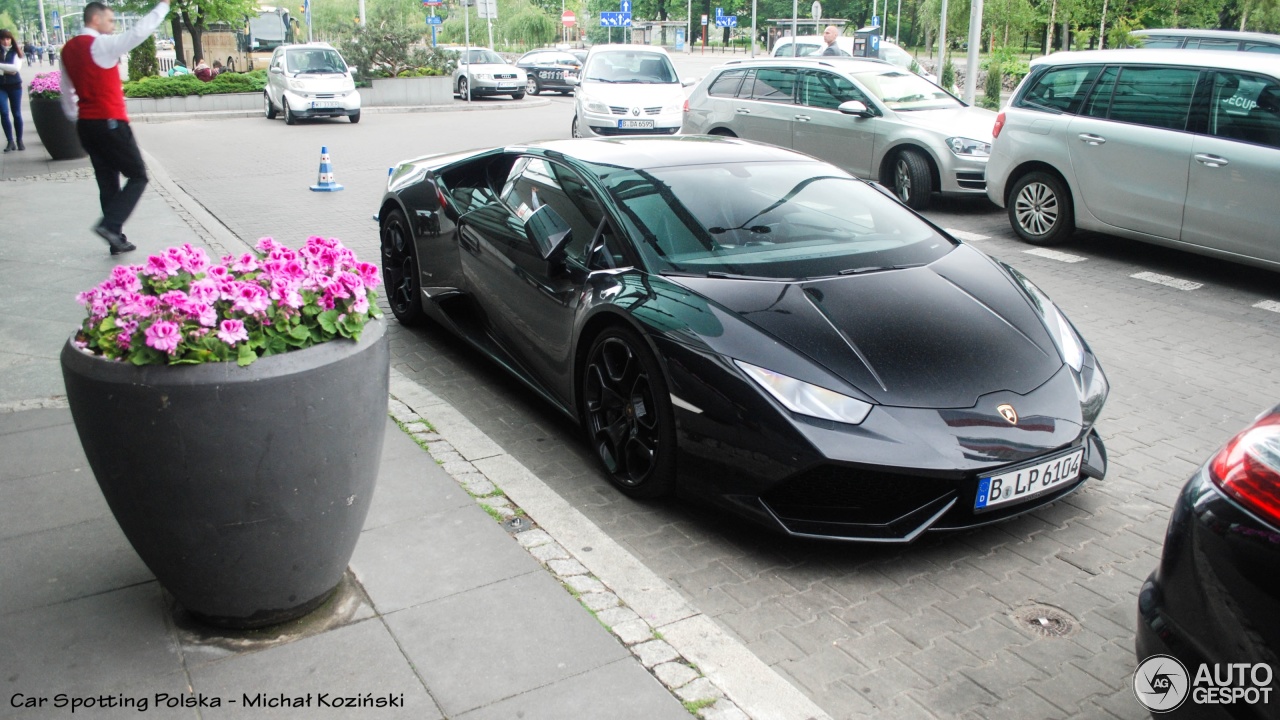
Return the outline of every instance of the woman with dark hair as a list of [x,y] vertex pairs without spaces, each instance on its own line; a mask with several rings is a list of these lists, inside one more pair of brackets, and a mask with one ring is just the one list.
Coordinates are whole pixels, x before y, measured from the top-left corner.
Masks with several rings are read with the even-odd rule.
[[[6,29],[0,29],[0,119],[7,141],[3,152],[26,149],[23,143],[23,122],[21,112],[22,79],[20,73],[21,61],[25,55],[10,31]],[[9,117],[11,109],[13,116],[12,126]]]

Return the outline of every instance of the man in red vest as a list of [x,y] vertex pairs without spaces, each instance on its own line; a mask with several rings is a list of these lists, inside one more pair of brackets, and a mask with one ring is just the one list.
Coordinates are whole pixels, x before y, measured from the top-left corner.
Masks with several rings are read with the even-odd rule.
[[[115,35],[115,13],[102,3],[94,1],[84,7],[82,33],[66,43],[62,51],[62,107],[69,119],[76,120],[78,136],[92,163],[98,185],[103,217],[92,230],[109,243],[112,256],[136,249],[122,233],[123,225],[140,199],[148,180],[144,163],[129,124],[118,63],[121,57],[140,44],[158,28],[169,11],[169,2],[161,2],[124,34]],[[128,178],[124,188],[119,187],[121,174]]]

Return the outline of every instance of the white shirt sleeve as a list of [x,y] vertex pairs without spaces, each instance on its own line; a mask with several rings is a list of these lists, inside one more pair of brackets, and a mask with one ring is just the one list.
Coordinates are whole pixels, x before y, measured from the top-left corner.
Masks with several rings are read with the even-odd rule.
[[21,64],[19,57],[19,62],[13,63],[0,63],[0,72],[14,74],[18,73]]
[[124,33],[109,35],[99,35],[93,42],[90,49],[93,60],[100,67],[106,69],[114,67],[118,64],[120,57],[139,45],[159,27],[169,12],[169,3],[161,1],[148,14],[136,22],[130,30]]
[[66,71],[64,59],[61,55],[59,58],[60,84],[61,91],[60,98],[61,106],[65,116],[72,121],[76,121],[78,117],[78,98],[70,76]]

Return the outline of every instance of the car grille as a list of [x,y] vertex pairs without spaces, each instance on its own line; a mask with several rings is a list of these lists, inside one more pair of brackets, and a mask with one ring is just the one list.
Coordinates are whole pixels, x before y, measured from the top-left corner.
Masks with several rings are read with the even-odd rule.
[[334,94],[316,94],[314,97],[317,99],[332,99],[337,96]]
[[514,79],[518,76],[513,73],[495,73],[494,75],[495,79]]
[[[626,115],[630,112],[630,108],[615,106],[610,106],[611,113],[615,115]],[[661,106],[654,107],[642,108],[645,115],[657,115],[661,113]]]
[[674,135],[679,131],[680,127],[666,128],[628,129],[622,129],[611,127],[593,127],[591,129],[595,134],[603,136],[642,135]]
[[985,174],[982,172],[956,172],[957,183],[961,188],[975,190],[986,190]]
[[831,465],[824,465],[794,475],[766,493],[762,499],[779,519],[794,532],[809,532],[803,528],[818,524],[885,525],[956,493],[960,481],[953,479],[920,477]]

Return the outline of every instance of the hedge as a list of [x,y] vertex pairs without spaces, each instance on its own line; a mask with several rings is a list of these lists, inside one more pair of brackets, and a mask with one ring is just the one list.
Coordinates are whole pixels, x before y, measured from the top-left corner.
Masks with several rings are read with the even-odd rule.
[[209,82],[202,82],[193,75],[183,75],[171,77],[154,76],[124,83],[124,90],[126,97],[142,98],[156,98],[195,95],[224,94],[261,92],[266,84],[266,70],[256,70],[248,73],[225,72],[216,76]]

